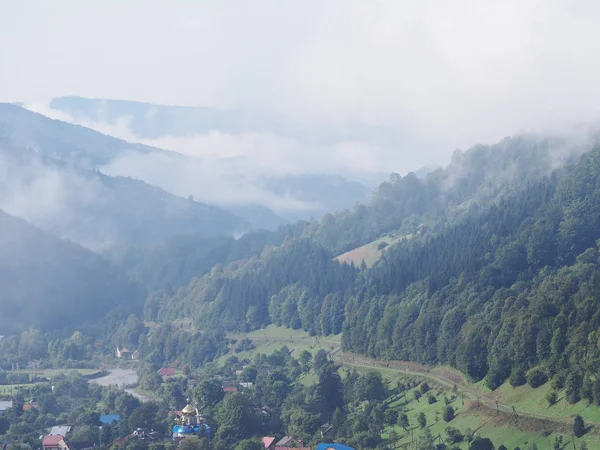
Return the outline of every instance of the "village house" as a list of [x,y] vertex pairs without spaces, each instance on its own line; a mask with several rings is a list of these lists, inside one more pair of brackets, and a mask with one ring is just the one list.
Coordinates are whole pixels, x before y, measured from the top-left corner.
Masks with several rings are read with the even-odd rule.
[[333,427],[331,424],[327,423],[322,425],[319,428],[320,434],[323,439],[327,438],[331,438],[333,435]]
[[59,435],[63,436],[67,436],[70,432],[72,428],[71,426],[67,425],[59,425],[57,426],[53,426],[50,430],[48,434],[48,435],[55,436]]
[[164,381],[173,377],[174,377],[175,373],[175,369],[173,368],[163,367],[157,371],[158,375],[160,375]]
[[23,411],[29,411],[33,409],[38,409],[39,407],[38,403],[36,402],[31,401],[29,402],[24,404],[23,407]]
[[110,425],[113,423],[118,423],[120,420],[120,415],[118,414],[110,414],[108,415],[101,415],[100,414],[99,419],[101,423],[106,425]]
[[266,436],[261,439],[261,442],[265,450],[273,450],[276,439],[275,437],[270,436]]
[[310,450],[310,447],[304,447],[304,445],[301,441],[294,438],[290,436],[285,436],[276,443],[273,450],[287,450],[291,449],[300,450]]
[[0,416],[4,415],[8,409],[9,409],[13,407],[13,401],[0,401]]
[[120,359],[130,359],[133,353],[126,348],[119,345],[116,349],[116,357]]
[[62,435],[48,435],[43,438],[42,445],[43,450],[72,450],[72,447],[69,441]]
[[334,443],[321,443],[317,445],[317,450],[356,450],[353,448],[342,444]]

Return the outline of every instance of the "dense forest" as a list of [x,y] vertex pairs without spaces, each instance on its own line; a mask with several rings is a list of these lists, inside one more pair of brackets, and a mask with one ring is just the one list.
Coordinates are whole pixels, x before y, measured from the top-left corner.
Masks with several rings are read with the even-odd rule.
[[[357,207],[354,211],[326,217],[320,224],[308,226],[302,238],[289,239],[280,247],[245,263],[214,267],[211,272],[173,293],[158,290],[147,299],[145,317],[158,321],[191,316],[199,329],[245,330],[259,328],[269,323],[304,329],[315,335],[343,332],[343,349],[385,359],[407,359],[432,364],[451,364],[476,380],[484,378],[492,389],[516,373],[539,370],[547,377],[565,378],[569,374],[576,373],[577,394],[590,396],[600,362],[597,356],[600,311],[597,307],[600,279],[597,240],[600,236],[600,148],[596,148],[571,164],[553,171],[551,159],[544,160],[539,146],[532,145],[531,152],[522,151],[523,138],[501,144],[509,149],[502,153],[483,146],[454,157],[453,164],[472,168],[441,196],[437,189],[456,167],[432,173],[424,182],[411,175],[393,178],[379,188],[371,205]],[[339,252],[407,223],[420,233],[386,250],[381,260],[371,269],[340,264],[331,259]],[[521,163],[537,158],[542,162],[524,167]],[[383,215],[386,198],[390,214]],[[495,175],[481,160],[496,168]],[[390,224],[378,220],[379,216],[389,218]],[[534,171],[525,177],[526,167]],[[508,173],[520,167],[523,172]]]
[[119,306],[131,312],[140,308],[144,300],[144,289],[132,282],[121,272],[100,256],[72,243],[61,240],[28,224],[23,220],[0,211],[0,284],[2,288],[0,295],[0,307],[4,313],[0,317],[0,331],[3,335],[13,333],[30,327],[57,330],[94,323],[112,309]]

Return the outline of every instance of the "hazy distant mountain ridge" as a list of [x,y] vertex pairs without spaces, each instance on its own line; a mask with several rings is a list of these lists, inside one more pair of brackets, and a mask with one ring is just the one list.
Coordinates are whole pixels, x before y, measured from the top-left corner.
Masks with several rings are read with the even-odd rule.
[[90,169],[97,168],[109,162],[119,155],[126,151],[131,150],[142,153],[161,152],[162,150],[140,144],[130,143],[98,132],[87,128],[48,118],[15,105],[6,103],[0,103],[0,145],[4,147],[21,147],[33,149],[35,152],[55,160]]
[[193,233],[203,236],[229,235],[246,232],[251,228],[250,224],[227,211],[189,199],[184,199],[141,181],[123,177],[110,177],[94,169],[127,150],[145,153],[163,151],[116,139],[86,128],[51,119],[12,105],[2,104],[0,110],[0,207],[62,237],[71,239],[95,250],[102,250],[117,244],[156,244],[173,235]]
[[[342,210],[368,198],[369,189],[356,180],[381,181],[386,177],[377,174],[324,172],[319,154],[306,159],[306,151],[317,152],[322,149],[323,158],[332,158],[338,150],[328,146],[368,136],[372,139],[380,134],[361,131],[361,127],[336,125],[307,128],[285,117],[268,115],[260,112],[208,107],[186,107],[161,105],[123,100],[93,99],[70,96],[55,98],[49,104],[49,109],[70,118],[76,123],[108,130],[116,135],[170,149],[175,152],[157,155],[128,152],[102,168],[111,174],[135,177],[161,187],[172,193],[186,197],[191,194],[203,201],[231,210],[248,221],[256,228],[275,229],[279,224],[300,219],[317,218],[328,212]],[[266,212],[268,220],[261,219],[262,212]]]
[[273,122],[257,115],[237,110],[226,110],[209,107],[192,107],[160,105],[126,100],[94,99],[72,96],[53,98],[50,103],[51,108],[67,113],[76,118],[116,124],[119,120],[126,119],[131,130],[137,137],[144,139],[155,139],[166,135],[177,136],[186,136],[198,133],[205,133],[215,130],[231,133],[241,133],[251,131],[265,132],[278,125]]
[[0,334],[6,334],[32,327],[57,330],[73,327],[74,323],[79,327],[87,323],[96,323],[111,309],[121,305],[134,312],[143,303],[144,292],[139,286],[133,283],[101,257],[77,245],[60,239],[0,210],[0,311]]

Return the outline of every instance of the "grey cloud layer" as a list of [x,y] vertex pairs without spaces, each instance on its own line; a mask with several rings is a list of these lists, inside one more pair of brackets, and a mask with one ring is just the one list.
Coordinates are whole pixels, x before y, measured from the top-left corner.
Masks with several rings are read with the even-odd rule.
[[0,73],[0,97],[6,100],[34,99],[66,94],[76,94],[105,98],[124,98],[171,104],[239,106],[281,113],[303,123],[336,124],[346,120],[404,128],[416,136],[416,149],[384,149],[388,152],[419,152],[418,165],[446,160],[453,149],[496,140],[520,130],[540,130],[599,118],[600,95],[597,28],[600,4],[590,1],[577,2],[532,0],[486,1],[366,1],[348,0],[280,2],[210,1],[204,2],[128,1],[124,2],[25,1],[5,3],[0,18],[0,60],[4,69]]

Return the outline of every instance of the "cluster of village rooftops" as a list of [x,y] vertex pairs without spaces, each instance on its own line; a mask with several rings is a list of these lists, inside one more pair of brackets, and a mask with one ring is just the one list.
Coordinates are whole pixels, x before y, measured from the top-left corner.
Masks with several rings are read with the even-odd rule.
[[[170,439],[179,440],[189,436],[205,437],[209,439],[213,439],[213,430],[206,422],[197,406],[193,406],[189,403],[180,411],[172,411],[175,418]],[[77,426],[62,425],[52,427],[42,441],[42,450],[76,450],[69,440],[69,436],[82,432],[81,428],[90,426]],[[273,436],[264,436],[261,441],[265,450],[312,450],[305,446],[303,442],[291,436],[285,436],[279,439]],[[138,429],[132,434],[139,439],[156,440],[162,440],[166,438],[155,432]],[[317,445],[316,450],[354,450],[353,448],[339,443],[321,443]],[[100,422],[104,425],[118,423],[121,419],[120,414],[100,415]],[[0,402],[0,415],[9,408],[13,406],[12,401]],[[24,408],[37,408],[37,403],[25,403]],[[321,429],[321,435],[325,438],[330,430]]]

